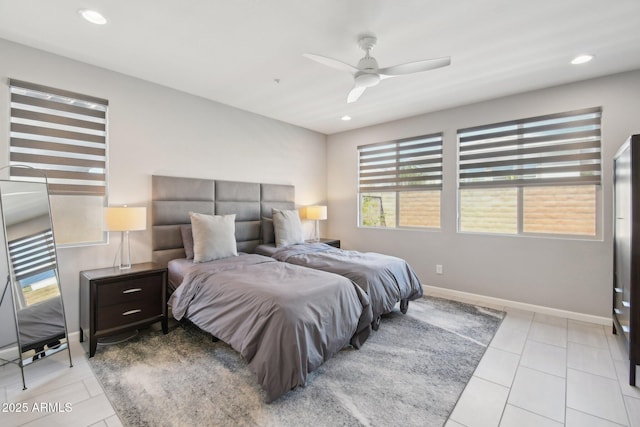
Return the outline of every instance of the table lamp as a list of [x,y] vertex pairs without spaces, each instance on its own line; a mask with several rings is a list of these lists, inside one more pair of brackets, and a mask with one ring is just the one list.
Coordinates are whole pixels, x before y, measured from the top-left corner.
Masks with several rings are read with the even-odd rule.
[[146,207],[127,207],[126,205],[122,207],[109,207],[105,208],[105,231],[118,231],[122,232],[120,246],[120,269],[127,269],[131,268],[130,244],[129,237],[129,231],[146,230]]
[[320,240],[319,231],[319,220],[327,220],[327,206],[318,205],[316,206],[308,206],[306,209],[306,218],[311,220],[315,220],[314,235],[313,241],[317,242]]

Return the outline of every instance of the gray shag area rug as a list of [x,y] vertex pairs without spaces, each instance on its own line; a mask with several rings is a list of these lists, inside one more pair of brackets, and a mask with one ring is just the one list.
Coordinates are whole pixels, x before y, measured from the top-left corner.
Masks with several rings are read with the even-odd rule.
[[306,387],[294,389],[271,404],[264,403],[264,394],[239,354],[222,342],[212,342],[210,336],[189,324],[178,324],[165,336],[159,331],[140,334],[132,340],[118,345],[100,347],[90,364],[123,423],[130,426],[386,426],[394,425],[440,426],[444,424],[504,317],[503,312],[438,298],[429,297],[411,302],[406,316],[397,311],[383,317],[381,328],[372,334],[360,350],[345,348],[309,376]]

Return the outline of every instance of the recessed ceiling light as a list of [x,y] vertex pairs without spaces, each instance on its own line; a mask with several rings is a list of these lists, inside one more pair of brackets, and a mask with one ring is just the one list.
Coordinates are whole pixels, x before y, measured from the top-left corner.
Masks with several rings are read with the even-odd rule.
[[586,63],[590,61],[594,58],[594,56],[589,54],[583,54],[575,57],[571,62],[571,64],[576,65],[582,64]]
[[350,121],[351,119],[351,117],[347,115],[345,115],[341,117],[341,120],[344,121]]
[[100,13],[96,11],[88,9],[79,9],[78,12],[84,19],[91,23],[99,25],[103,25],[107,23],[106,18]]

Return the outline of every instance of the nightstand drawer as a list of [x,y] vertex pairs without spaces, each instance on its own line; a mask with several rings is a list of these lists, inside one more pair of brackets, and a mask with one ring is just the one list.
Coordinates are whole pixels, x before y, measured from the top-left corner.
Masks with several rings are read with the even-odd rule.
[[109,329],[134,323],[143,320],[162,315],[163,313],[161,294],[158,293],[150,299],[140,300],[104,307],[97,312],[96,321],[96,330],[102,330]]
[[97,303],[98,307],[104,307],[116,304],[121,304],[141,300],[147,300],[161,294],[163,283],[162,275],[157,275],[146,276],[127,279],[126,281],[108,283],[101,283],[97,285]]

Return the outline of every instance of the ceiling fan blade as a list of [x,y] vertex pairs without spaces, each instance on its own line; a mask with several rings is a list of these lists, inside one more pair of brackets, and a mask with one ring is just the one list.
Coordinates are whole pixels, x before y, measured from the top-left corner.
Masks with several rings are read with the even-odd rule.
[[362,86],[355,86],[349,93],[347,99],[347,103],[351,103],[356,102],[363,93],[365,91],[366,87]]
[[340,70],[345,71],[352,73],[359,71],[358,68],[335,59],[313,54],[304,53],[303,56],[307,58],[329,67]]
[[450,65],[451,61],[450,57],[442,57],[440,58],[430,59],[408,63],[384,68],[378,70],[378,73],[386,77],[402,75],[426,71],[447,66]]

